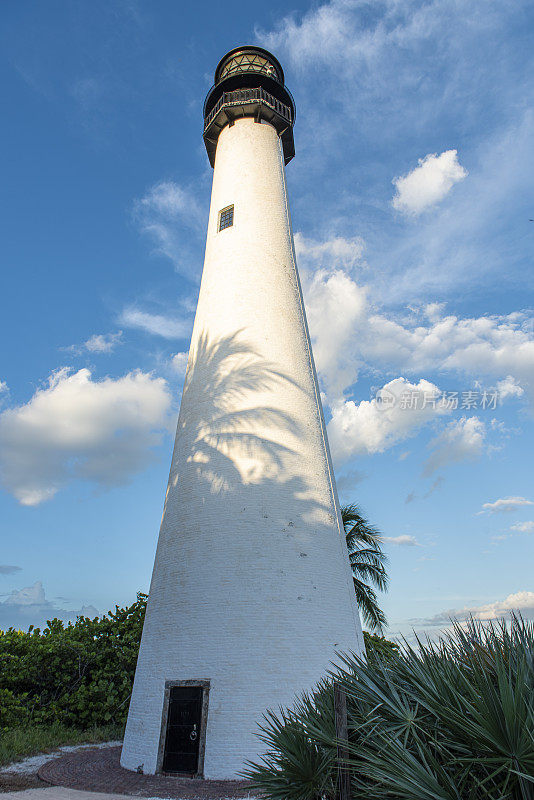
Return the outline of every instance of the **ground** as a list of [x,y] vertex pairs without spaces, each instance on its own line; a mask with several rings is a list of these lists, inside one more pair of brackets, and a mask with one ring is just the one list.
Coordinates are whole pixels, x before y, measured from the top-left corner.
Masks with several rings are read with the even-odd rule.
[[7,800],[90,800],[124,800],[128,796],[144,800],[252,800],[246,781],[217,781],[161,776],[140,775],[120,768],[120,743],[110,742],[104,744],[61,748],[55,752],[29,758],[0,769],[0,791]]

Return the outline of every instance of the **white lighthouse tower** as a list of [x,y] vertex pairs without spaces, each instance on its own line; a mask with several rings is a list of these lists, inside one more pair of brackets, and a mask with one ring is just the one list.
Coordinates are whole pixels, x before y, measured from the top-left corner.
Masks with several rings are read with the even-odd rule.
[[293,131],[295,108],[278,61],[263,48],[246,46],[229,52],[218,64],[214,86],[206,98],[204,139],[214,171],[204,267],[146,616],[121,760],[123,767],[148,773],[177,773],[221,779],[237,778],[247,759],[256,759],[263,750],[256,726],[266,709],[292,703],[295,694],[312,687],[326,672],[337,651],[363,651],[363,640],[346,548],[295,257],[285,180],[285,165],[294,156]]

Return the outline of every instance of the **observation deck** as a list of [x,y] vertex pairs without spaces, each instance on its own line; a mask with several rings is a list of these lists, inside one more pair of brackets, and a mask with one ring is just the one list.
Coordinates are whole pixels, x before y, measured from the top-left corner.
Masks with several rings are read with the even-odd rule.
[[295,105],[291,94],[284,84],[284,74],[281,66],[275,57],[263,48],[252,46],[245,46],[231,51],[222,58],[215,72],[215,82],[206,99],[204,106],[204,132],[203,136],[210,163],[214,167],[216,148],[219,134],[226,125],[232,125],[236,119],[243,117],[252,117],[258,122],[264,120],[273,125],[281,138],[284,157],[286,165],[295,155],[293,128],[295,117]]

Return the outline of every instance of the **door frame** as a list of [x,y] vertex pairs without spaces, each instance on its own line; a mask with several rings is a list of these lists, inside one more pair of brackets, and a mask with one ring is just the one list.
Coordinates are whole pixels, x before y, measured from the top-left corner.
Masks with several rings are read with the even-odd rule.
[[[165,680],[160,738],[159,742],[157,758],[156,774],[181,776],[195,778],[204,778],[204,762],[210,683],[209,679],[191,679],[187,680]],[[202,699],[199,740],[198,763],[196,773],[164,772],[162,768],[164,759],[168,717],[170,694],[170,690],[175,687],[199,687],[203,689]]]

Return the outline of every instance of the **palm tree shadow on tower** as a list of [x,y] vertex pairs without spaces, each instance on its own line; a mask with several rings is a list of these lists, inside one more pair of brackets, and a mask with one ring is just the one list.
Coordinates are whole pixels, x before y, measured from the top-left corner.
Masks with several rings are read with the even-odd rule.
[[[292,565],[287,569],[310,570],[306,580],[307,592],[297,596],[305,602],[309,593],[324,591],[328,595],[329,573],[322,574],[307,556],[313,548],[313,536],[325,536],[325,527],[345,545],[333,505],[319,499],[320,492],[307,478],[300,462],[299,441],[306,436],[306,420],[301,421],[277,406],[278,393],[289,385],[295,393],[304,391],[295,380],[282,372],[252,349],[238,330],[234,335],[212,340],[204,332],[192,347],[184,387],[164,513],[177,503],[181,504],[180,527],[163,523],[159,546],[164,546],[170,536],[180,548],[181,532],[195,533],[194,546],[202,549],[205,526],[216,526],[219,532],[216,538],[209,536],[210,545],[205,554],[207,571],[215,559],[221,562],[228,559],[228,550],[233,554],[225,579],[214,580],[212,588],[222,600],[230,598],[238,580],[249,585],[273,578],[272,601],[261,613],[268,617],[275,609],[282,624],[295,625],[291,610],[276,594],[276,586],[285,570],[284,560],[269,571],[273,550],[279,550]],[[259,625],[258,638],[263,634]]]

